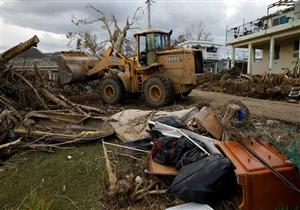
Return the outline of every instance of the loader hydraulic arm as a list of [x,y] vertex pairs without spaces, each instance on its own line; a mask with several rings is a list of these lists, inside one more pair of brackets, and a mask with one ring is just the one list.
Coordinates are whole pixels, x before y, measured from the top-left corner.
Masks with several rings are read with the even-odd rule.
[[128,58],[122,54],[114,50],[113,48],[109,47],[105,52],[103,57],[94,67],[90,69],[87,73],[88,76],[91,76],[97,73],[102,72],[110,68],[110,67],[119,66],[123,66],[127,64]]
[[105,52],[103,58],[92,68],[87,72],[87,75],[90,76],[100,72],[106,69],[109,64],[110,60],[110,55],[112,54],[113,50],[110,46]]

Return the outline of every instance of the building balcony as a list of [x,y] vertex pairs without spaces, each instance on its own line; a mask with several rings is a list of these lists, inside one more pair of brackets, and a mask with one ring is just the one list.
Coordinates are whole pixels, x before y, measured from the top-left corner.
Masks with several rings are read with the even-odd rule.
[[262,37],[266,35],[270,35],[272,34],[279,33],[282,31],[287,31],[292,30],[300,26],[300,19],[294,10],[294,7],[293,7],[268,15],[258,19],[232,28],[226,31],[226,45],[234,45],[244,41],[248,41]]

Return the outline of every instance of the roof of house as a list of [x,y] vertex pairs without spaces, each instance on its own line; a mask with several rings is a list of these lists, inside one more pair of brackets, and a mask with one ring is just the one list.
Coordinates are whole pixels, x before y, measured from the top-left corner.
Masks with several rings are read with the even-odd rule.
[[150,33],[158,33],[167,34],[171,33],[172,29],[171,31],[167,31],[160,29],[149,29],[151,30],[146,30],[139,32],[135,33],[134,36],[140,35],[144,35]]
[[215,43],[211,41],[195,40],[188,40],[190,41],[186,41],[182,43],[178,44],[178,46],[181,46],[189,44],[194,45],[199,45],[205,47],[219,46],[223,46],[221,44]]

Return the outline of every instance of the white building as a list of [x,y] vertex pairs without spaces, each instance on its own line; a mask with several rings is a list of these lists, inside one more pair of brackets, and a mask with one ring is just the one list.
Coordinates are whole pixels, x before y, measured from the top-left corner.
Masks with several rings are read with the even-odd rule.
[[[280,0],[268,6],[267,11],[267,15],[247,23],[234,27],[227,31],[226,36],[227,39],[226,44],[231,45],[233,49],[240,48],[248,49],[247,74],[255,74],[274,73],[278,74],[282,73],[285,68],[293,69],[300,59],[300,1],[288,0]],[[233,65],[236,61],[233,59],[231,63]],[[231,53],[236,54],[235,49]],[[260,56],[256,56],[258,52],[260,52]]]
[[[194,48],[202,50],[203,54],[203,63],[204,71],[206,72],[210,72],[217,73],[221,71],[230,67],[231,58],[232,54],[232,48],[210,41],[205,41],[198,40],[194,41],[188,41],[178,44],[178,47],[187,48]],[[240,62],[242,64],[241,67],[247,65],[244,65],[247,60],[247,48],[246,50],[242,49],[241,50],[237,49],[235,55],[235,62],[238,63]]]

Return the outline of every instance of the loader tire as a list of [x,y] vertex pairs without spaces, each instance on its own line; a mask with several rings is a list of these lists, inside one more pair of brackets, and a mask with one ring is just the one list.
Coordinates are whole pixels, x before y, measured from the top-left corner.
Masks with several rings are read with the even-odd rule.
[[100,94],[103,101],[108,104],[117,104],[121,102],[125,94],[125,89],[121,79],[118,77],[106,77],[102,79],[100,87]]
[[168,78],[160,77],[152,77],[146,81],[144,87],[144,95],[147,102],[151,107],[156,108],[174,103],[175,97],[174,90],[171,82]]

